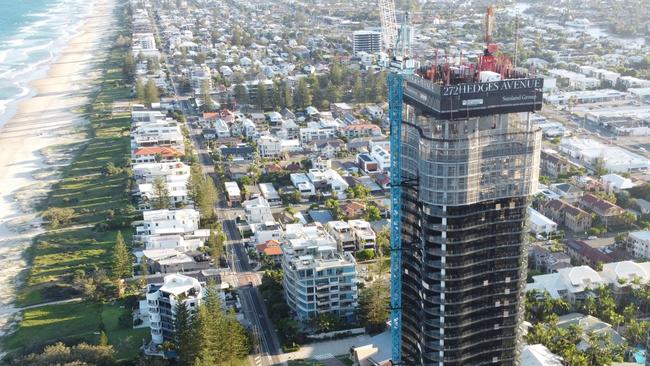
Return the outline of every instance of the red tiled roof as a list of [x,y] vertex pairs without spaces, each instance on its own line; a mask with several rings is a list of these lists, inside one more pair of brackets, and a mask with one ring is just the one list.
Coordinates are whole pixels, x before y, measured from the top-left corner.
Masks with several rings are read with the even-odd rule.
[[216,119],[217,119],[220,117],[220,113],[216,112],[204,112],[203,114],[203,118],[207,120]]
[[145,147],[134,150],[133,154],[137,156],[146,155],[154,155],[159,154],[164,157],[169,157],[184,156],[184,153],[180,151],[170,147],[157,147],[153,146],[151,147]]

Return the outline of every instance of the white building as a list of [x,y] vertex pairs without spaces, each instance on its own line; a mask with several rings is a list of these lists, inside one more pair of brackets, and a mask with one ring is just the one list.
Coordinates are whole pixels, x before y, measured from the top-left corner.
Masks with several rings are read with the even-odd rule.
[[291,227],[287,226],[288,243],[283,246],[282,266],[284,271],[283,285],[287,303],[300,320],[306,320],[319,314],[330,313],[337,315],[345,319],[353,320],[358,303],[356,262],[351,253],[339,253],[336,249],[336,242],[320,227]]
[[335,139],[338,133],[336,128],[322,128],[317,125],[316,126],[304,127],[299,130],[300,143],[305,147],[309,142],[314,141],[318,141]]
[[617,174],[609,174],[601,176],[601,182],[606,192],[611,193],[617,193],[623,190],[628,189],[634,187],[634,185],[631,180],[631,179],[623,177]]
[[548,348],[541,344],[535,344],[533,345],[524,345],[522,353],[522,366],[563,366],[563,358],[559,356],[552,353]]
[[362,220],[349,220],[348,223],[351,229],[356,242],[357,250],[372,249],[374,250],[376,246],[376,235],[369,222]]
[[151,335],[153,344],[161,344],[165,341],[172,341],[174,338],[174,332],[175,312],[179,303],[182,301],[191,312],[198,308],[204,296],[204,290],[197,279],[179,274],[165,275],[163,284],[149,284],[146,296],[147,300],[147,308],[146,310],[149,314]]
[[265,198],[269,205],[274,206],[281,205],[282,201],[280,195],[274,187],[272,183],[260,183],[259,186],[261,195]]
[[[187,190],[187,176],[167,176],[167,179],[164,183],[167,189],[170,201],[169,203],[170,207],[177,207],[187,205],[191,203]],[[139,209],[143,210],[147,210],[152,208],[151,204],[153,200],[157,198],[153,183],[144,183],[138,185],[138,190],[140,198],[139,205]]]
[[605,168],[611,172],[623,172],[646,171],[650,168],[650,161],[646,158],[617,146],[606,145],[592,139],[573,138],[563,138],[559,147],[560,151],[593,166],[597,161],[602,161]]
[[316,194],[316,191],[314,185],[305,173],[292,173],[290,175],[290,179],[295,188],[300,192],[302,197],[307,198],[312,196]]
[[628,244],[632,247],[632,252],[635,258],[650,258],[650,231],[635,231],[628,234]]
[[350,226],[347,222],[343,221],[329,221],[325,226],[328,233],[336,240],[337,246],[338,251],[343,252],[355,252],[357,247],[355,237]]
[[269,203],[264,197],[259,197],[243,202],[242,204],[246,218],[246,220],[249,225],[274,221]]
[[256,245],[265,243],[271,240],[279,241],[282,235],[282,229],[279,224],[274,221],[270,221],[262,223],[256,224],[251,226],[251,228],[254,233],[254,240]]
[[150,123],[146,123],[138,126],[131,131],[131,149],[154,146],[165,147],[172,147],[180,151],[184,151],[184,139],[180,127],[177,122],[173,121],[166,120]]
[[559,269],[557,273],[533,276],[533,283],[526,284],[526,291],[532,290],[547,291],[553,299],[562,298],[571,303],[575,303],[576,300],[581,300],[588,296],[590,291],[605,283],[601,277],[595,270],[588,266],[582,266],[565,268]]
[[374,144],[370,141],[370,150],[369,154],[377,163],[380,171],[390,171],[390,153],[380,145]]
[[225,182],[224,185],[226,192],[229,206],[235,206],[241,204],[242,201],[241,192],[237,182]]
[[153,183],[156,178],[161,178],[165,181],[182,180],[180,179],[189,180],[190,170],[189,166],[181,162],[161,162],[159,163],[155,162],[153,163],[141,163],[133,165],[133,178],[139,183]]
[[143,220],[133,222],[136,227],[136,232],[134,236],[134,241],[143,243],[145,249],[176,249],[184,251],[196,250],[201,246],[203,246],[209,235],[209,230],[203,229],[199,229],[199,212],[193,209],[181,209],[177,210],[155,210],[143,212]]
[[360,30],[353,32],[352,43],[353,52],[355,55],[360,52],[364,52],[370,54],[377,54],[381,52],[382,48],[382,36],[381,32],[372,30]]
[[275,157],[279,156],[282,152],[282,144],[280,139],[275,137],[269,136],[261,136],[257,141],[258,150],[261,157]]
[[230,130],[227,122],[222,119],[218,119],[214,122],[214,126],[216,137],[219,138],[226,138],[231,136]]
[[557,224],[553,221],[531,207],[528,207],[528,211],[530,226],[530,231],[536,234],[548,234],[553,233],[557,231]]

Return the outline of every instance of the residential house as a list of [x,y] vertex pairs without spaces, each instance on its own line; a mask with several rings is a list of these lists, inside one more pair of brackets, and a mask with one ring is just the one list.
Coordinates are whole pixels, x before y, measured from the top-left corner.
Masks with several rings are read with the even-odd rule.
[[357,155],[357,163],[360,169],[367,173],[374,173],[380,171],[378,162],[373,159],[368,153],[361,153]]
[[541,150],[540,165],[541,175],[547,176],[553,179],[557,179],[558,176],[567,174],[572,168],[578,168],[578,166],[556,152],[552,150]]
[[533,244],[529,249],[529,264],[536,270],[546,273],[550,273],[555,272],[561,268],[571,267],[571,260],[570,256],[562,252],[551,252],[546,248],[537,244]]
[[580,200],[581,206],[594,212],[603,224],[607,227],[622,224],[622,216],[625,211],[624,209],[608,201],[591,194],[585,194]]
[[372,159],[377,162],[377,166],[379,171],[386,172],[390,170],[390,152],[385,149],[381,145],[370,142],[370,150],[369,154]]
[[607,253],[598,249],[592,247],[584,241],[570,239],[565,241],[568,253],[575,262],[595,268],[601,264],[613,262],[614,258]]
[[137,148],[132,150],[131,157],[133,164],[145,163],[166,162],[172,162],[177,161],[184,156],[184,152],[178,150],[172,147],[164,147],[153,146],[149,147]]
[[282,147],[281,140],[275,137],[267,136],[262,136],[257,140],[258,149],[260,156],[265,158],[272,157],[277,157],[281,155],[282,151]]
[[629,233],[627,238],[628,246],[631,250],[635,258],[650,258],[650,231],[635,231]]
[[362,220],[358,219],[356,220],[349,220],[348,223],[352,231],[356,244],[356,249],[359,250],[369,249],[376,250],[376,235],[369,222]]
[[248,224],[254,224],[267,222],[274,221],[269,203],[265,198],[261,196],[247,201],[242,202],[242,206],[244,209],[244,213]]
[[270,240],[264,243],[256,245],[256,249],[258,254],[263,255],[271,259],[274,264],[280,264],[282,260],[283,252],[281,247],[281,243],[277,240]]
[[354,219],[362,217],[365,213],[366,206],[360,202],[354,201],[349,201],[340,205],[341,210],[344,216],[350,219]]
[[344,115],[348,114],[352,114],[353,110],[351,106],[346,103],[333,103],[329,106],[333,116],[337,118],[342,118]]
[[165,181],[175,180],[175,178],[187,180],[189,178],[190,170],[189,166],[181,162],[170,162],[162,163],[155,162],[153,163],[142,163],[134,164],[132,168],[133,172],[133,178],[139,183],[153,183],[157,178],[161,178]]
[[282,229],[280,225],[273,220],[265,222],[256,224],[251,226],[254,232],[253,234],[253,238],[255,245],[259,244],[266,243],[271,240],[280,241],[282,234]]
[[383,118],[384,114],[384,110],[380,106],[374,105],[367,105],[363,110],[363,114],[372,120],[377,120]]
[[228,204],[229,207],[233,207],[241,205],[242,199],[241,192],[237,182],[231,182],[224,182]]
[[381,136],[381,129],[379,126],[372,124],[356,124],[352,125],[345,126],[339,129],[340,135],[348,139],[356,138],[361,137],[376,137]]
[[634,185],[630,179],[621,176],[617,174],[609,174],[603,175],[600,179],[603,187],[607,193],[617,193],[624,190],[634,187]]
[[356,241],[355,237],[350,226],[347,222],[343,221],[331,221],[326,224],[326,229],[331,236],[336,240],[337,246],[338,251],[343,252],[355,252],[357,248]]
[[528,211],[530,227],[530,231],[536,234],[543,234],[547,235],[553,233],[557,231],[557,224],[553,221],[531,207],[528,207]]
[[290,175],[290,179],[293,185],[301,194],[302,198],[308,198],[316,194],[316,190],[314,185],[306,174],[302,173],[294,173]]
[[260,183],[259,185],[260,193],[266,200],[270,206],[277,206],[282,204],[282,201],[280,195],[274,187],[272,183]]
[[563,299],[572,304],[583,300],[587,297],[592,295],[592,291],[596,288],[606,283],[598,273],[592,268],[586,265],[575,267],[571,267],[558,269],[557,273],[553,273],[541,275],[533,276],[533,283],[526,284],[526,291],[536,290],[548,292],[551,297],[555,299]]
[[226,147],[224,146],[219,148],[220,153],[223,160],[226,161],[232,160],[233,161],[249,161],[253,159],[254,150],[252,147],[245,144],[241,144],[235,147]]
[[335,158],[339,152],[341,152],[345,148],[345,144],[340,139],[336,139],[332,140],[320,140],[312,141],[308,146],[309,150],[317,153],[321,157],[329,159]]
[[549,186],[550,190],[556,193],[564,200],[568,202],[573,203],[577,201],[582,196],[583,192],[578,188],[568,183],[557,183]]
[[571,231],[577,233],[585,233],[591,226],[592,219],[589,213],[564,201],[553,199],[541,205],[541,210],[544,215],[556,223],[564,226]]

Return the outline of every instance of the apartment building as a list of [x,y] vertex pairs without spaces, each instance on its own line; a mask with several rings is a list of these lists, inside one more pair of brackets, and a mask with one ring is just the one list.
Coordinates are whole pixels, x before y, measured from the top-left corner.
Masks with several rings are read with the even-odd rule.
[[633,254],[635,258],[650,258],[650,231],[635,231],[629,233],[627,238],[628,244],[631,248]]
[[343,252],[355,252],[357,248],[356,241],[354,234],[352,231],[352,229],[348,223],[344,221],[331,221],[326,224],[326,229],[329,234],[336,240],[337,246],[338,251]]
[[362,52],[370,54],[378,54],[382,49],[382,36],[381,32],[372,30],[359,30],[354,32],[353,33],[352,40],[352,44],[353,52],[355,55]]
[[[356,264],[354,257],[349,253],[341,253],[336,250],[336,243],[332,240],[304,237],[294,237],[286,242],[283,247],[282,267],[284,271],[283,285],[287,302],[290,308],[295,312],[298,319],[304,321],[320,314],[331,313],[349,320],[353,320],[358,303],[357,277]],[[316,232],[311,228],[286,228],[290,236]]]
[[164,284],[149,284],[147,290],[146,296],[149,316],[152,341],[155,344],[161,344],[165,341],[172,341],[174,338],[174,325],[177,305],[182,302],[192,311],[198,308],[204,296],[204,290],[199,281],[191,277],[179,274],[172,274],[164,277]]
[[348,223],[350,227],[354,237],[357,250],[372,249],[373,251],[376,247],[376,235],[369,222],[362,220],[349,220]]
[[260,196],[244,202],[242,204],[247,222],[249,225],[254,224],[267,222],[274,221],[271,210],[270,205],[264,197]]

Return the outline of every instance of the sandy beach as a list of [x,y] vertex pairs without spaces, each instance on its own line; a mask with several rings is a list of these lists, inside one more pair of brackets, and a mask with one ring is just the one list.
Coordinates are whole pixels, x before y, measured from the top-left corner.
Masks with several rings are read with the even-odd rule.
[[36,91],[35,95],[21,102],[14,117],[0,129],[0,269],[0,327],[6,325],[16,312],[13,302],[18,275],[27,267],[22,254],[30,244],[32,237],[40,232],[38,216],[33,209],[34,200],[45,195],[49,186],[57,179],[60,167],[68,163],[74,147],[84,142],[84,118],[78,113],[87,102],[94,87],[93,82],[102,72],[95,68],[111,44],[108,38],[112,36],[113,16],[114,0],[95,0],[91,13],[76,36],[72,38],[65,49],[49,68],[46,77],[31,83]]

